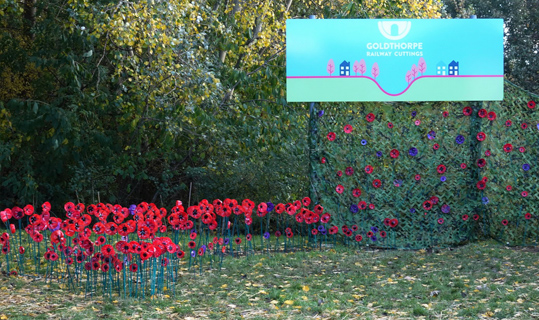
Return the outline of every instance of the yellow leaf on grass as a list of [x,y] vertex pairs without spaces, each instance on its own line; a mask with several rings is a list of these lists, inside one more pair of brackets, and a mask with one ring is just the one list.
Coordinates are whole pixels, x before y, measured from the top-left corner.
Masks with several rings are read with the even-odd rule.
[[1,314],[3,315],[0,315],[0,319],[3,320],[7,320],[8,318],[5,314]]
[[285,303],[284,304],[290,305],[294,304],[294,301],[292,300],[287,300],[283,302]]
[[227,284],[224,284],[220,287],[223,289],[227,288]]
[[309,286],[305,285],[302,287],[303,291],[308,292],[310,290]]

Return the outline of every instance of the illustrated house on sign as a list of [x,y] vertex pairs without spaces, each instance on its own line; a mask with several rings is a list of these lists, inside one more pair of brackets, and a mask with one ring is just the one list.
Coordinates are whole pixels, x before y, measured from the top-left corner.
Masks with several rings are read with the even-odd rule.
[[448,74],[451,75],[455,75],[453,76],[459,75],[459,62],[455,62],[454,60],[449,64],[448,68],[449,66]]
[[340,65],[340,76],[349,76],[350,74],[350,62],[343,61]]
[[445,63],[442,61],[440,61],[436,66],[436,75],[447,75],[447,72]]

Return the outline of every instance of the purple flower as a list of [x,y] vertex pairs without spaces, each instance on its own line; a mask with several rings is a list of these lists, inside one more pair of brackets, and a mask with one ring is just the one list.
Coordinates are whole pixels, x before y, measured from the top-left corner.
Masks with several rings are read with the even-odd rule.
[[413,147],[409,149],[409,154],[410,156],[414,156],[414,157],[418,154],[418,150],[414,147]]
[[461,135],[458,135],[455,140],[457,144],[461,144],[465,142],[465,138]]
[[321,232],[325,232],[326,229],[325,228],[323,225],[319,225],[321,226],[318,226],[318,231]]
[[528,171],[530,169],[530,165],[528,164],[524,164],[523,163],[522,168],[524,171]]
[[318,117],[322,117],[324,114],[324,110],[319,110],[318,113]]
[[373,235],[370,239],[373,241],[377,241],[377,237]]
[[489,203],[489,198],[487,197],[483,197],[482,199],[482,203],[485,205]]
[[377,233],[378,232],[378,228],[374,226],[373,225],[370,229],[373,233]]
[[270,237],[270,233],[269,232],[265,232],[263,236],[265,240],[266,239],[269,239]]
[[414,118],[417,114],[417,110],[416,112],[415,110],[411,112],[411,117]]
[[415,213],[416,211],[416,209],[414,208],[410,208],[410,213]]
[[440,179],[443,183],[444,182],[446,181],[446,176],[441,176]]
[[357,213],[359,210],[358,206],[354,204],[353,203],[350,207],[350,212],[355,213]]
[[267,205],[267,211],[268,213],[272,211],[274,208],[274,204],[272,202],[268,202],[266,203]]
[[381,151],[377,151],[376,154],[377,157],[381,157],[382,156],[382,152]]
[[137,206],[133,204],[131,205],[130,205],[129,209],[128,209],[131,215],[134,215],[137,207]]
[[430,131],[428,134],[428,139],[431,140],[435,139],[436,137],[436,133],[434,131]]
[[367,140],[363,139],[361,142],[362,145],[366,145],[367,144]]
[[202,245],[201,248],[202,248],[204,253],[206,252],[206,245]]
[[450,212],[451,209],[449,205],[445,204],[444,204],[441,209],[443,213],[447,213],[446,214]]
[[121,236],[121,240],[124,241],[129,242],[128,237],[129,236]]
[[196,253],[193,249],[191,252],[191,257],[194,257],[192,258],[196,257]]
[[230,239],[229,238],[225,238],[224,241],[224,245],[228,245],[230,241]]
[[320,231],[320,234],[325,235],[327,234],[327,230],[326,229],[322,229],[324,230]]

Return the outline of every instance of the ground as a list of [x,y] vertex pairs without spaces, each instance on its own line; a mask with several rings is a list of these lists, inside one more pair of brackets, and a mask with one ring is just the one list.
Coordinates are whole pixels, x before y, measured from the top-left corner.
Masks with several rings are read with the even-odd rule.
[[536,248],[509,248],[491,240],[452,248],[412,251],[364,249],[357,250],[341,247],[305,252],[261,254],[247,257],[226,259],[222,270],[206,270],[201,277],[185,270],[175,292],[145,300],[99,297],[88,297],[70,292],[56,281],[46,283],[39,279],[0,275],[0,319],[25,319],[30,317],[40,319],[170,319],[443,319],[539,319],[539,262]]

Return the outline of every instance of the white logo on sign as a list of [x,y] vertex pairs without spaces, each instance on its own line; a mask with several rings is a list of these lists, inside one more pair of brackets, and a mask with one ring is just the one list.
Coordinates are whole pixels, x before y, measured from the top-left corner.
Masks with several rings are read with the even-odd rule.
[[403,38],[407,35],[410,30],[411,26],[411,21],[378,21],[378,27],[382,35],[386,38],[390,40],[399,40]]

